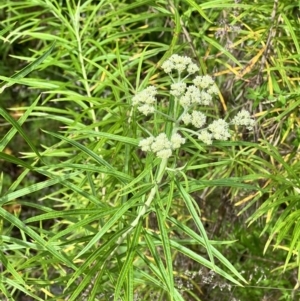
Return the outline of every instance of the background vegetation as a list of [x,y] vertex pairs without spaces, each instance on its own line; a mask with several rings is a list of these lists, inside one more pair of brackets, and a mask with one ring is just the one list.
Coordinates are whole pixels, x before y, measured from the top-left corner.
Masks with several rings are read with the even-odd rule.
[[[281,0],[222,0],[202,1],[198,0],[82,1],[44,0],[0,1],[1,36],[0,49],[0,139],[1,193],[0,300],[7,300],[220,300],[243,301],[252,300],[299,300],[300,262],[299,152],[300,56],[299,1]],[[257,121],[255,131],[242,131],[231,141],[215,143],[208,147],[196,141],[185,145],[181,154],[181,164],[185,169],[177,174],[169,171],[156,199],[134,229],[120,242],[120,237],[129,230],[153,184],[152,177],[160,161],[142,153],[137,146],[140,138],[144,136],[145,117],[135,114],[133,123],[128,122],[132,95],[151,84],[163,89],[168,79],[159,66],[173,53],[190,56],[199,66],[201,75],[209,74],[214,77],[220,92],[211,110],[212,116],[228,118],[242,108],[249,110]]]

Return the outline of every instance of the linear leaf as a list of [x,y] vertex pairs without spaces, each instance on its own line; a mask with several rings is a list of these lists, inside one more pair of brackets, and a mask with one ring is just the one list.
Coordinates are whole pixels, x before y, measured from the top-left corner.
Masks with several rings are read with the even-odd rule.
[[1,115],[14,127],[27,143],[30,147],[36,154],[40,159],[41,157],[41,156],[29,137],[28,136],[19,124],[19,123],[12,118],[10,114],[7,113],[4,109],[0,107],[0,115]]
[[173,267],[173,263],[170,245],[169,239],[166,227],[165,217],[163,217],[161,210],[157,205],[156,208],[156,214],[160,231],[160,235],[162,243],[165,256],[165,260],[167,268],[169,279],[168,279],[170,291],[170,298],[174,298],[174,288]]
[[119,300],[119,298],[123,284],[127,276],[127,284],[132,283],[132,279],[130,279],[130,275],[132,277],[131,273],[131,269],[133,264],[133,260],[136,252],[136,247],[137,247],[142,225],[141,221],[140,220],[138,224],[135,228],[133,237],[131,242],[128,246],[127,251],[127,255],[124,263],[123,263],[121,271],[120,271],[118,279],[116,284],[115,291],[114,299],[115,301]]
[[11,155],[7,154],[3,152],[0,152],[0,159],[2,159],[7,162],[13,163],[14,164],[19,165],[26,168],[30,170],[32,170],[35,168],[26,162]]
[[61,183],[65,180],[73,177],[79,174],[79,171],[74,173],[61,176],[56,176],[56,178],[44,181],[18,190],[10,193],[1,197],[0,198],[0,204],[2,205],[10,201],[18,198],[32,193],[36,191],[39,191],[47,187],[49,187],[59,183]]
[[181,195],[185,202],[186,206],[190,213],[194,221],[204,240],[206,250],[211,261],[213,266],[214,266],[214,260],[212,251],[211,247],[211,243],[210,243],[205,230],[202,223],[198,213],[196,210],[191,198],[191,197],[188,192],[184,189],[180,182],[176,181],[175,179],[175,183]]
[[[194,239],[196,243],[201,245],[205,248],[205,242],[203,238],[190,228],[188,227],[182,223],[171,217],[167,218],[176,226],[181,229],[184,233]],[[213,246],[211,246],[212,252],[214,256],[215,257],[222,263],[223,263],[225,267],[229,270],[235,275],[242,281],[246,283],[248,282],[242,277],[242,276],[226,258]],[[226,244],[230,243],[234,243],[232,242],[215,242],[211,241],[211,243],[221,244],[226,243]],[[184,243],[182,240],[182,244]],[[175,241],[174,238],[173,241]]]
[[188,248],[185,247],[181,245],[181,244],[174,241],[170,241],[172,247],[174,248],[183,254],[205,266],[212,270],[213,270],[219,274],[233,283],[237,284],[239,286],[244,286],[240,283],[230,275],[221,269],[217,266],[214,265],[209,261]]
[[105,224],[102,228],[89,242],[77,255],[75,258],[78,258],[89,250],[113,225],[128,211],[128,209],[132,207],[137,201],[134,197],[132,199],[128,201],[120,207],[117,211]]
[[157,277],[161,279],[167,288],[167,291],[171,292],[171,287],[169,286],[173,285],[169,282],[169,279],[168,274],[164,266],[161,258],[158,252],[157,251],[154,241],[153,236],[148,234],[149,233],[145,232],[147,234],[145,235],[147,246],[149,247],[149,251],[150,251],[153,257],[156,264],[155,270],[156,272]]
[[[65,141],[70,144],[81,150],[84,153],[91,157],[98,163],[101,165],[103,165],[110,169],[110,170],[115,171],[114,167],[94,152],[88,148],[81,144],[76,141],[73,140],[58,134],[46,131],[45,132],[55,137]],[[121,180],[122,183],[126,182],[123,180]]]
[[12,24],[7,26],[2,30],[0,32],[0,37],[1,37],[6,33],[11,30],[16,23],[14,23]]
[[[10,79],[20,79],[24,77],[35,69],[49,56],[52,51],[54,47],[56,42],[54,41],[47,51],[41,56],[34,61],[29,64],[24,68],[10,77],[12,78]],[[4,89],[14,84],[13,80],[10,83],[8,78],[8,83],[4,84],[0,84],[0,95],[4,90]]]
[[76,270],[76,266],[66,257],[56,250],[55,248],[42,238],[34,231],[29,227],[27,226],[21,221],[16,217],[1,207],[0,208],[0,216],[25,233],[42,246],[47,250],[56,258],[68,266]]

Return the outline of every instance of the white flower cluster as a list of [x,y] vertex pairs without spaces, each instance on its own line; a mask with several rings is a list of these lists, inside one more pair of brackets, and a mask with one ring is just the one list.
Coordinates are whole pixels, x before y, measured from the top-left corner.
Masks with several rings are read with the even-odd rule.
[[[199,106],[206,106],[210,104],[212,100],[214,94],[218,94],[218,89],[213,80],[210,76],[206,75],[204,76],[197,76],[193,81],[194,85],[189,86],[186,90],[185,93],[181,93],[179,100],[180,105],[184,108],[184,112],[181,119],[185,125],[191,124],[199,129],[205,125],[206,121],[206,116],[201,112],[192,108]],[[207,141],[204,143],[210,144],[213,137],[213,135],[206,131],[201,133],[202,141]],[[187,113],[191,110],[192,109],[191,113]],[[224,134],[223,137],[228,136]]]
[[[228,123],[222,119],[219,119],[214,121],[205,129],[201,130],[197,138],[206,144],[210,145],[211,144],[213,139],[220,140],[228,140],[231,136],[229,130],[229,123]],[[235,125],[242,126],[246,126],[248,130],[252,130],[255,124],[255,120],[251,119],[250,114],[249,112],[243,109],[243,110],[238,113],[232,120],[230,123]]]
[[251,119],[250,114],[249,112],[243,109],[232,119],[231,123],[235,125],[242,126],[246,126],[248,130],[252,130],[255,124],[255,120]]
[[186,90],[185,93],[180,93],[181,97],[179,98],[179,102],[182,107],[186,109],[188,109],[193,106],[198,105],[209,105],[211,102],[213,95],[219,94],[218,93],[218,89],[213,80],[210,76],[206,75],[204,76],[197,76],[193,81],[194,85],[189,86]]
[[181,97],[179,96],[183,95],[186,89],[186,83],[182,82],[177,82],[179,83],[173,83],[171,86],[170,94],[176,97]]
[[[231,136],[229,129],[230,124],[246,126],[249,130],[253,129],[255,122],[250,116],[249,111],[243,110],[236,115],[230,123],[222,119],[215,120],[204,129],[207,120],[206,115],[196,109],[197,107],[210,105],[214,95],[218,95],[219,91],[212,77],[208,75],[200,76],[196,76],[193,80],[193,84],[188,86],[180,76],[182,72],[187,71],[188,75],[193,74],[199,70],[198,66],[192,62],[191,58],[174,54],[162,64],[162,68],[171,78],[173,82],[171,85],[170,94],[174,96],[176,101],[182,108],[178,109],[177,115],[171,117],[176,120],[176,124],[182,121],[186,125],[192,124],[198,131],[191,131],[198,135],[198,139],[210,146],[213,140],[228,140]],[[173,134],[170,141],[164,132],[156,137],[152,136],[140,141],[139,145],[143,151],[150,151],[154,153],[160,158],[168,158],[172,155],[172,151],[179,148],[186,141],[177,133]],[[155,111],[156,97],[157,91],[154,86],[150,86],[136,95],[132,99],[132,106],[137,105],[140,112],[147,116]],[[178,80],[177,83],[170,74],[173,70],[177,70],[178,74]]]
[[219,119],[214,121],[205,129],[201,130],[197,138],[206,144],[211,146],[213,139],[220,140],[229,140],[227,139],[231,137],[229,130],[229,124],[225,121],[223,119]]
[[157,93],[157,91],[155,87],[154,86],[150,86],[138,93],[132,98],[132,104],[133,106],[138,105],[138,110],[143,114],[147,116],[149,114],[153,113],[155,110],[154,106],[156,102],[156,98],[155,97]]
[[140,148],[141,146],[142,151],[151,151],[155,153],[157,157],[164,159],[164,158],[168,158],[172,155],[172,151],[179,148],[181,145],[185,143],[185,139],[181,137],[182,136],[177,133],[176,133],[172,135],[170,141],[168,138],[166,134],[162,133],[157,136],[158,137],[154,137],[152,136],[147,138],[140,141],[139,146]]
[[[207,75],[203,76],[197,76],[193,81],[193,85],[187,88],[186,84],[182,82],[174,83],[171,85],[171,89],[170,94],[174,96],[179,98],[179,101],[182,107],[188,108],[194,105],[209,105],[212,99],[212,95],[218,94],[218,89],[213,80],[210,76]],[[185,56],[181,56],[174,54],[167,60],[162,64],[162,69],[168,74],[172,72],[172,70],[177,70],[179,74],[187,69],[188,74],[193,74],[199,70],[198,66],[192,62],[191,58]]]
[[202,112],[194,110],[191,114],[187,113],[184,113],[181,118],[185,125],[191,124],[197,128],[200,128],[204,126],[206,122],[206,116]]
[[192,62],[191,58],[190,58],[186,56],[180,56],[176,54],[173,54],[170,58],[163,63],[162,66],[161,66],[164,71],[164,72],[168,74],[172,72],[172,70],[177,70],[179,74],[180,73],[186,70],[189,74],[193,74],[199,70],[198,66]]

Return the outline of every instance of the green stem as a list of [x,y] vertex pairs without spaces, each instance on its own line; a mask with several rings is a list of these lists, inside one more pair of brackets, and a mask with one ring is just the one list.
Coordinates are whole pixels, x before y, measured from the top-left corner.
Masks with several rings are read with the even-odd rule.
[[[166,170],[167,166],[168,159],[162,159],[162,160],[156,174],[155,179],[155,185],[151,190],[145,203],[141,208],[138,214],[138,215],[130,225],[130,228],[124,233],[119,238],[116,243],[116,247],[115,248],[105,260],[103,264],[103,266],[105,262],[109,262],[110,260],[118,249],[118,248],[123,242],[127,237],[134,229],[138,224],[140,220],[145,214],[150,206],[155,196],[155,194],[157,190],[157,186],[161,181]],[[99,271],[96,276],[94,278],[98,277]]]
[[155,194],[157,190],[157,186],[161,181],[165,172],[167,165],[168,159],[162,159],[158,170],[155,179],[155,185],[151,190],[145,203],[140,209],[138,214],[137,216],[130,225],[130,228],[119,238],[117,242],[117,246],[121,245],[122,243],[125,239],[133,230],[136,227],[140,220],[145,214],[149,208],[155,196]]
[[[80,7],[78,4],[77,10],[76,10],[73,22],[74,24],[74,30],[76,38],[78,50],[78,58],[80,63],[83,80],[84,87],[86,91],[88,98],[91,98],[90,87],[89,87],[87,74],[84,61],[84,58],[82,54],[81,40],[80,33],[80,25],[79,21],[80,11],[79,12]],[[93,123],[96,123],[96,116],[93,103],[91,102],[89,103],[91,110],[91,117],[93,121]],[[94,127],[96,131],[99,131],[98,127]]]

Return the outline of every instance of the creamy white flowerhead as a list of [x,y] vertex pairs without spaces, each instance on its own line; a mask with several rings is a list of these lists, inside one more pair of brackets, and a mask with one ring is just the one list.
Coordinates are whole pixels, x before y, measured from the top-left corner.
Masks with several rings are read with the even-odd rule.
[[151,136],[149,137],[144,139],[139,142],[139,147],[141,147],[142,151],[151,151],[151,146],[153,143],[155,139],[155,138]]
[[198,139],[202,141],[204,143],[208,145],[211,145],[213,140],[211,139],[213,139],[213,135],[206,130],[201,130],[198,136]]
[[153,113],[155,111],[154,107],[147,104],[145,104],[140,106],[139,105],[138,109],[142,114],[146,116]]
[[175,83],[171,85],[170,95],[171,93],[172,95],[178,97],[185,93],[186,87],[186,83],[182,82],[177,82],[179,83]]
[[208,106],[209,105],[211,104],[212,100],[212,95],[210,93],[203,91],[201,91],[200,94],[200,99],[199,104]]
[[155,140],[151,146],[151,150],[154,152],[156,152],[160,151],[164,149],[170,149],[171,147],[171,143],[168,139],[166,134],[164,133],[160,133],[155,139]]
[[190,58],[186,56],[180,56],[176,54],[173,54],[170,58],[163,63],[161,67],[164,71],[164,72],[168,74],[172,72],[172,70],[177,70],[179,74],[186,70],[189,74],[193,74],[199,70],[198,66],[192,62],[191,58]]
[[206,118],[205,114],[202,113],[202,112],[194,110],[191,115],[191,121],[192,125],[196,127],[196,128],[200,128],[204,126],[206,122]]
[[219,119],[214,121],[208,126],[208,130],[212,133],[214,139],[219,140],[228,140],[231,136],[229,132],[229,124],[225,121],[223,119]]
[[150,86],[145,89],[137,93],[132,99],[132,105],[134,106],[138,105],[138,110],[143,114],[147,116],[155,111],[154,106],[156,102],[156,98],[157,90],[154,86]]
[[145,89],[137,93],[132,99],[132,106],[137,105],[145,103],[148,104],[153,104],[156,102],[156,98],[155,97],[157,93],[157,91],[156,87],[152,86],[150,86]]
[[188,69],[187,67],[187,71],[189,74],[193,74],[197,72],[198,70],[199,72],[199,67],[195,64],[191,63],[193,64],[189,64]]
[[181,119],[184,123],[186,125],[190,124],[192,120],[192,118],[191,114],[187,113],[184,113],[181,118]]
[[172,150],[170,149],[164,149],[162,150],[161,150],[156,153],[157,157],[164,159],[166,159],[172,156]]
[[184,95],[181,96],[179,100],[180,105],[184,108],[188,108],[191,106],[195,104],[200,104],[201,100],[201,95],[200,91],[196,86],[192,85],[188,87]]
[[173,134],[170,140],[168,138],[166,134],[165,133],[161,133],[156,137],[151,137],[144,139],[139,142],[139,148],[140,146],[143,151],[150,151],[155,153],[157,157],[162,158],[168,158],[172,156],[173,150],[178,149],[181,145],[185,143],[185,140],[180,134],[176,133]]
[[181,137],[181,135],[177,133],[176,133],[171,136],[172,149],[176,149],[180,148],[181,145],[185,143],[185,139]]
[[190,96],[185,94],[186,95],[181,96],[179,100],[180,105],[184,108],[187,109],[191,106],[191,101]]
[[252,130],[255,124],[255,120],[251,118],[250,113],[247,111],[243,109],[232,119],[231,123],[235,125],[244,126],[246,126],[248,130]]
[[214,85],[214,81],[211,76],[207,75],[203,75],[205,76],[196,76],[194,80],[193,81],[194,85],[202,89],[206,89],[213,85]]

